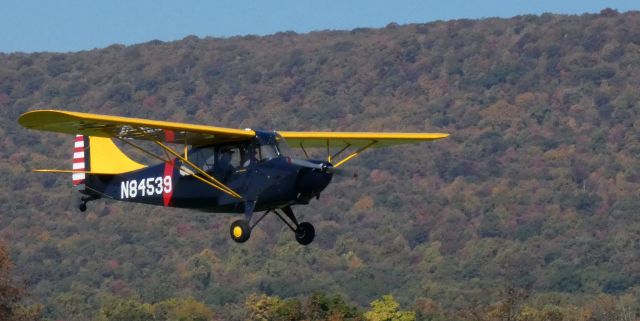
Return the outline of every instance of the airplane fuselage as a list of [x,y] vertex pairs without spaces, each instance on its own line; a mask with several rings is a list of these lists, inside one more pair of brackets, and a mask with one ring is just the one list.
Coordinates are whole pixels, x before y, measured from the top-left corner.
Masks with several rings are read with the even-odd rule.
[[[280,155],[272,157],[262,157],[259,152],[254,154],[247,152],[257,150],[273,141],[272,137],[261,137],[263,141],[258,140],[215,146],[201,147],[193,150],[191,159],[198,158],[198,152],[206,151],[211,163],[202,160],[202,168],[208,168],[207,173],[244,198],[238,198],[210,185],[200,179],[203,175],[196,172],[187,164],[176,158],[169,161],[130,172],[112,175],[87,175],[85,182],[85,192],[97,196],[116,200],[172,207],[194,209],[209,212],[234,213],[244,213],[246,201],[255,202],[254,211],[261,211],[299,204],[307,204],[311,198],[318,197],[332,179],[332,174],[326,170],[301,166],[288,157]],[[217,165],[224,162],[224,153],[233,153],[235,147],[239,155],[242,150],[243,159],[237,159],[238,167],[230,164]],[[323,161],[307,161],[313,164],[323,164]]]

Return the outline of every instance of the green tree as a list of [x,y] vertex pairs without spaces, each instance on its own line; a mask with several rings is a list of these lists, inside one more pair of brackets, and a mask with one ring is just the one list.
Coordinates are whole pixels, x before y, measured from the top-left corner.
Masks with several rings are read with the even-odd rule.
[[412,311],[399,311],[399,303],[394,299],[392,295],[384,295],[381,299],[375,300],[371,303],[371,309],[363,314],[366,321],[416,321],[416,313]]
[[134,299],[125,299],[111,298],[106,300],[99,312],[99,321],[153,321],[154,319],[152,305],[141,303]]
[[323,293],[315,293],[306,300],[305,309],[305,313],[306,317],[312,320],[359,320],[360,318],[357,307],[349,305],[342,296],[338,295],[329,296]]
[[190,297],[186,298],[174,298],[160,302],[153,306],[154,314],[154,321],[208,321],[213,319],[214,315],[214,311],[202,303]]
[[245,304],[248,314],[248,319],[258,321],[265,321],[274,320],[276,315],[275,311],[278,305],[282,304],[282,300],[278,297],[274,296],[268,296],[264,294],[259,295],[253,294],[246,299]]

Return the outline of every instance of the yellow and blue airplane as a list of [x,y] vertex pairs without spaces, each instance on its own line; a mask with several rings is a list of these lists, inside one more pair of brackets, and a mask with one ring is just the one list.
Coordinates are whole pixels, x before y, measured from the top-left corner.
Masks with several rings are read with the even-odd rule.
[[[314,198],[318,198],[331,181],[335,170],[370,148],[435,140],[449,137],[444,133],[405,133],[270,131],[238,129],[57,110],[37,110],[22,114],[17,122],[27,128],[75,135],[73,165],[71,170],[35,170],[39,172],[71,173],[75,188],[83,195],[78,209],[86,211],[87,202],[102,198],[170,207],[185,208],[208,212],[244,214],[243,218],[232,222],[230,229],[231,239],[240,243],[248,241],[252,230],[268,213],[275,213],[293,232],[299,244],[308,245],[314,240],[315,230],[311,223],[297,221],[291,206],[307,204]],[[114,141],[130,146],[160,161],[157,165],[146,166],[134,161],[124,154]],[[307,148],[324,148],[327,153],[326,159],[316,160],[308,158]],[[286,145],[302,149],[307,159],[297,159],[286,155]],[[154,152],[139,141],[149,141],[160,147],[161,153]],[[255,212],[263,212],[254,218]],[[183,150],[176,151],[176,145]]]

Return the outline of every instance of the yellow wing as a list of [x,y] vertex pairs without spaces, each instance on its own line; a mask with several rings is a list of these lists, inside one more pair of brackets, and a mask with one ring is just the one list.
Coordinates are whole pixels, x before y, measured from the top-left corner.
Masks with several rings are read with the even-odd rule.
[[277,131],[287,142],[290,147],[300,147],[305,148],[322,147],[337,148],[349,146],[350,147],[383,147],[401,144],[412,143],[435,140],[445,138],[450,134],[442,133],[421,133],[375,132],[310,132],[288,131]]
[[[302,148],[305,154],[308,158],[305,148],[322,147],[327,149],[327,161],[332,163],[335,168],[339,167],[359,155],[368,148],[375,147],[381,147],[441,139],[449,136],[449,134],[443,133],[407,133],[389,132],[385,133],[369,132],[309,132],[287,131],[279,131],[278,133],[286,140],[289,146]],[[357,149],[339,160],[335,159],[345,151],[353,148]],[[332,156],[332,150],[339,150]]]
[[[197,145],[245,140],[255,136],[255,131],[210,126],[105,115],[57,110],[36,110],[21,115],[17,121],[26,128],[46,131],[102,137],[128,139],[138,139],[190,145]],[[447,133],[387,133],[365,132],[322,132],[278,131],[291,147],[328,147],[332,148],[349,147],[380,147],[434,140],[449,137]]]
[[114,138],[148,140],[189,145],[196,145],[244,140],[255,136],[255,131],[174,122],[160,121],[86,113],[55,110],[37,110],[25,113],[19,117],[18,121],[23,127],[39,130],[72,134]]

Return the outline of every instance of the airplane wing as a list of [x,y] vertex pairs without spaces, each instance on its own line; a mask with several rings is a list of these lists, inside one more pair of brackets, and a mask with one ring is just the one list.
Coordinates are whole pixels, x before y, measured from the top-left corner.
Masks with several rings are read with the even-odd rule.
[[[87,113],[56,110],[38,110],[25,113],[19,117],[18,122],[26,128],[46,131],[102,137],[126,139],[137,139],[191,145],[239,141],[256,136],[254,131],[211,126],[124,117]],[[394,145],[434,140],[449,137],[447,133],[411,133],[347,132],[277,131],[291,147],[301,147],[305,148],[322,147],[338,148],[343,147],[382,147]]]
[[336,148],[345,147],[383,147],[401,144],[415,143],[440,139],[448,137],[450,134],[442,133],[409,133],[387,132],[312,132],[290,131],[277,131],[287,142],[290,147],[299,147],[303,148],[324,147]]
[[137,139],[189,145],[197,145],[213,143],[229,142],[243,140],[255,136],[255,131],[201,125],[134,118],[55,110],[37,110],[22,114],[18,120],[19,124],[27,128],[46,131],[93,136],[127,139]]

